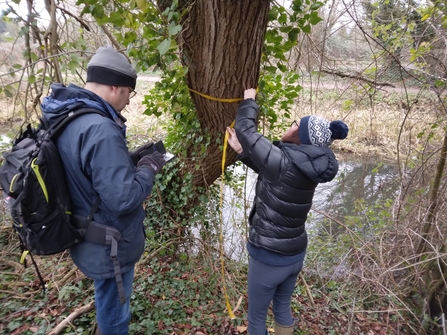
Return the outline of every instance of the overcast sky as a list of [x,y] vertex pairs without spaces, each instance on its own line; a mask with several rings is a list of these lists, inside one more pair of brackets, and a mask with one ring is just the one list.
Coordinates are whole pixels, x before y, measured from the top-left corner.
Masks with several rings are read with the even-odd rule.
[[[9,0],[0,0],[0,11],[8,8],[8,5],[10,5],[18,12],[20,16],[24,17],[27,15],[28,11],[27,7],[26,0],[20,0],[20,1],[19,5],[16,5],[13,1]],[[42,0],[34,0],[34,7],[37,12],[42,20],[49,20],[49,15],[44,6],[44,1]]]

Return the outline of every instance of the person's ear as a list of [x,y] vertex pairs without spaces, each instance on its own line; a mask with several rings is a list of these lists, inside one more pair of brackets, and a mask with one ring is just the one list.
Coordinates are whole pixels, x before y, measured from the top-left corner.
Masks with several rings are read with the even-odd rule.
[[284,142],[289,143],[301,144],[300,143],[298,133],[298,129],[294,127],[295,128],[290,127],[286,132],[282,138],[281,140]]

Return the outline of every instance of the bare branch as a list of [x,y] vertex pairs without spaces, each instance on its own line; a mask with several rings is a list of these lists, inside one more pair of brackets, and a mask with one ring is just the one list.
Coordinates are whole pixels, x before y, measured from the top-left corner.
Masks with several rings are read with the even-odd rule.
[[344,78],[349,78],[354,79],[365,82],[374,86],[381,86],[396,87],[393,84],[385,82],[380,82],[374,81],[359,75],[355,75],[351,74],[343,73],[341,71],[333,70],[328,70],[321,68],[321,72],[328,74],[335,75]]
[[88,304],[75,310],[65,319],[52,330],[48,335],[56,335],[61,334],[61,333],[67,325],[73,322],[77,317],[94,309],[94,301],[93,301]]

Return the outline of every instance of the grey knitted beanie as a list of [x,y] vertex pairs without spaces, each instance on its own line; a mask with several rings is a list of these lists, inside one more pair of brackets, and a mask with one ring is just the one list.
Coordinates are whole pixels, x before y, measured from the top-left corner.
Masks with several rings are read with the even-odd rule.
[[89,62],[87,68],[87,82],[93,82],[113,86],[122,86],[131,87],[135,90],[137,76],[135,70],[124,55],[120,54],[111,46],[97,48],[99,49]]

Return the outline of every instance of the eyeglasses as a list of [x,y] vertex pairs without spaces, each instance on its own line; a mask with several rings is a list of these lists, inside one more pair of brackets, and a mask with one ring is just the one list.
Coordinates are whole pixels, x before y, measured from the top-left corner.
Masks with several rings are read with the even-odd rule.
[[298,129],[299,127],[299,125],[297,121],[295,120],[291,123],[290,127],[291,127],[295,124],[297,127]]
[[133,88],[129,87],[128,86],[129,92],[129,99],[132,99],[137,93]]

